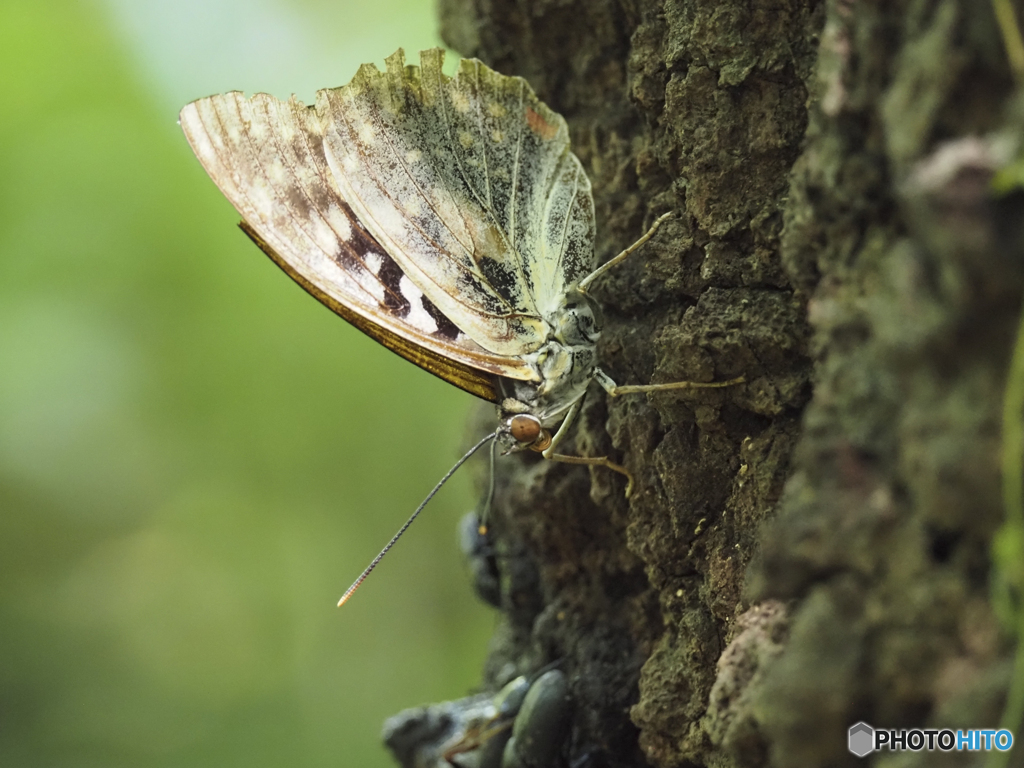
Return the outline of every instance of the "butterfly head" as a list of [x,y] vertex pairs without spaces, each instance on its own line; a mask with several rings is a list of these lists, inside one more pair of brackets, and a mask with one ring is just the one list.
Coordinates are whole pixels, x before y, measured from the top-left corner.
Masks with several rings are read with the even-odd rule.
[[593,376],[596,363],[596,331],[593,339],[570,337],[569,342],[555,334],[539,349],[522,357],[536,372],[536,381],[502,380],[502,387],[506,396],[500,406],[500,424],[496,436],[499,442],[506,446],[506,453],[527,450],[543,452],[552,444],[552,430],[565,418],[567,411],[582,398]]
[[501,404],[501,413],[500,424],[497,431],[497,439],[506,446],[506,453],[528,450],[542,452],[551,444],[552,438],[550,430],[545,427],[540,418],[530,412],[530,407],[525,403],[512,398],[506,398]]
[[543,452],[551,443],[552,439],[550,431],[542,427],[540,420],[529,414],[516,414],[507,420],[507,428],[513,439],[520,445],[537,452]]

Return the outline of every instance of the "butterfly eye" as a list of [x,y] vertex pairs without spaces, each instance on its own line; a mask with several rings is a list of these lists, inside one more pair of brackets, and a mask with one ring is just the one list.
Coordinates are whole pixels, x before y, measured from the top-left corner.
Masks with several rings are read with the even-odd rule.
[[509,424],[509,430],[514,439],[521,443],[532,444],[541,437],[544,432],[539,420],[533,416],[525,414],[517,414],[510,419]]

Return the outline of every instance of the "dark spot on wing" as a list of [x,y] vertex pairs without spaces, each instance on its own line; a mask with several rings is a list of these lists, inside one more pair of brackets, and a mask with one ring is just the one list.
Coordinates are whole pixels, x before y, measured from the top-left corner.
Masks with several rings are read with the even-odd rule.
[[[384,287],[384,305],[393,315],[403,318],[408,316],[412,308],[409,298],[405,296],[401,289],[401,282],[404,272],[399,266],[361,225],[348,205],[342,201],[341,206],[344,213],[352,222],[352,235],[348,243],[344,243],[337,261],[343,269],[365,271],[366,267],[367,254],[373,253],[382,260],[376,275]],[[432,334],[453,341],[461,334],[461,330],[425,296],[421,296],[420,300],[424,309],[436,323],[438,330]]]
[[351,223],[352,229],[350,238],[346,241],[339,241],[340,250],[331,256],[341,268],[354,273],[361,273],[369,271],[366,261],[369,254],[376,254],[382,261],[376,276],[385,288],[383,305],[393,314],[399,317],[407,317],[412,306],[400,289],[400,281],[404,273],[378,242],[365,230],[347,203],[341,202],[340,207]]
[[515,338],[529,335],[529,331],[520,317],[512,317],[507,324],[508,331],[503,340],[508,341]]
[[521,299],[516,288],[518,277],[516,271],[501,263],[487,256],[480,256],[477,261],[478,266],[487,282],[496,293],[513,307],[519,306]]
[[377,275],[385,288],[384,305],[396,315],[400,317],[405,317],[409,314],[411,307],[409,299],[403,295],[399,286],[404,273],[396,262],[386,253],[382,249],[378,252],[382,259],[382,263]]
[[509,304],[498,297],[490,294],[482,283],[474,274],[467,271],[460,274],[457,281],[457,288],[479,298],[480,307],[486,313],[496,315],[506,314],[509,310]]
[[454,341],[462,331],[445,315],[424,295],[421,300],[424,309],[436,323],[438,329],[433,335]]
[[292,218],[309,219],[312,214],[313,206],[305,191],[296,186],[288,186],[286,189],[286,204]]
[[[392,314],[401,318],[407,317],[412,309],[410,299],[401,291],[401,282],[404,272],[398,264],[364,228],[348,205],[342,201],[340,206],[352,225],[351,237],[346,241],[339,241],[340,249],[332,257],[343,269],[355,273],[364,273],[368,271],[367,256],[372,253],[381,260],[376,276],[384,288],[383,306]],[[461,334],[461,330],[424,295],[418,298],[425,310],[436,323],[437,329],[432,335],[453,341]]]
[[343,269],[356,271],[365,270],[364,261],[365,255],[371,252],[383,253],[383,249],[369,233],[364,229],[351,209],[346,203],[340,200],[340,208],[351,224],[351,235],[347,241],[341,241],[342,248],[333,258]]

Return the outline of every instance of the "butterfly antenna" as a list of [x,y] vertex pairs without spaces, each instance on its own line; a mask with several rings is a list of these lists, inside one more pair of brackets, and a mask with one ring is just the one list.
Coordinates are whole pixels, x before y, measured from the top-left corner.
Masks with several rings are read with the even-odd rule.
[[489,441],[494,440],[499,433],[495,432],[482,439],[460,458],[442,478],[383,549],[373,560],[343,595],[337,604],[339,608],[345,604],[356,590],[399,539],[436,494],[454,473],[475,453]]
[[478,517],[479,522],[478,529],[479,535],[486,535],[488,527],[488,523],[493,499],[495,484],[495,456],[497,441],[492,441],[489,454],[490,459],[489,464],[489,486],[482,513]]

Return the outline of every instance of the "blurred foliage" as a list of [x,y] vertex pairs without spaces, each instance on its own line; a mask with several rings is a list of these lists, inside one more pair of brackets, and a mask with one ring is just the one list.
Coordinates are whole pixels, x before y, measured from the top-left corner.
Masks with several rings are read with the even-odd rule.
[[[1002,492],[1005,511],[1005,520],[994,536],[992,547],[993,571],[991,577],[992,604],[1007,631],[1017,634],[1017,644],[1012,679],[999,727],[1019,736],[1024,714],[1024,608],[1020,603],[1024,590],[1024,476],[1021,471],[1024,466],[1024,333],[1024,315],[1022,315],[1009,372],[1004,396],[1002,420]],[[1008,764],[1009,752],[992,750],[986,758],[985,768],[1002,768]]]
[[[999,728],[1008,730],[1019,737],[1024,716],[1024,607],[1020,603],[1024,587],[1024,443],[1024,314],[1022,314],[1004,397],[1002,421],[1002,493],[1006,516],[1003,524],[994,536],[992,547],[993,571],[991,575],[992,601],[994,609],[1008,631],[1016,634],[1017,643],[1012,678]],[[1006,54],[1019,89],[1024,82],[1024,41],[1010,0],[993,0],[992,5],[1003,39]],[[1024,185],[1024,159],[1018,145],[1014,150],[1017,156],[997,173],[993,181],[993,191],[997,194],[1006,194]],[[986,757],[985,768],[1003,768],[1009,763],[1009,752],[993,751]]]
[[[473,399],[413,367],[355,331],[293,285],[234,226],[238,218],[196,162],[174,122],[179,91],[194,97],[251,83],[206,82],[198,57],[222,54],[216,29],[203,28],[203,46],[172,37],[190,23],[145,23],[147,7],[158,21],[191,4],[61,1],[5,0],[0,10],[0,351],[0,766],[389,765],[377,737],[383,718],[407,706],[464,695],[477,678],[493,618],[471,595],[454,538],[455,521],[474,501],[470,472],[457,477],[342,612],[332,604],[471,439],[464,424]],[[309,46],[357,56],[366,40],[386,40],[391,26],[404,31],[370,56],[379,61],[401,43],[412,49],[434,43],[430,0],[381,0],[372,19],[365,3],[300,0],[293,3],[254,3],[316,36]],[[272,24],[264,46],[249,46],[248,59],[231,65],[258,72],[278,67]],[[359,62],[338,59],[336,72],[302,74],[321,87],[345,83]],[[167,80],[177,69],[148,56],[149,50],[178,51],[183,81]]]

